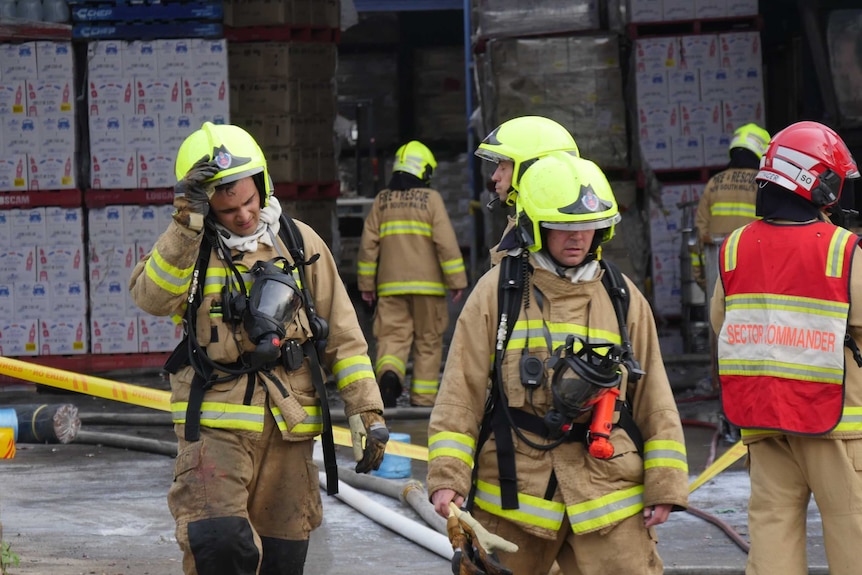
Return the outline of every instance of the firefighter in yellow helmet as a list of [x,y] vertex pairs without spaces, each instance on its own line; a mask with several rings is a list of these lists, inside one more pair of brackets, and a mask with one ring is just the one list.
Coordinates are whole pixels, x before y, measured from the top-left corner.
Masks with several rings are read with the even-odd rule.
[[251,135],[238,126],[205,123],[182,143],[176,159],[175,216],[147,256],[134,268],[130,282],[131,297],[144,312],[185,322],[185,338],[164,366],[171,375],[171,404],[178,444],[174,479],[167,502],[176,522],[176,538],[183,552],[184,574],[302,575],[310,533],[323,520],[317,469],[311,456],[315,437],[322,434],[329,493],[337,490],[335,455],[321,365],[334,374],[354,436],[367,444],[355,470],[362,473],[379,467],[388,434],[382,415],[383,407],[357,317],[327,245],[310,226],[286,217],[273,193],[264,155]]
[[621,215],[609,183],[596,164],[564,152],[554,152],[538,160],[522,177],[517,205],[520,247],[507,251],[502,261],[478,280],[458,319],[438,398],[429,423],[428,490],[437,513],[448,515],[449,502],[466,507],[483,527],[518,546],[518,552],[498,551],[500,562],[517,575],[546,575],[555,560],[564,574],[601,575],[608,573],[661,574],[663,565],[657,553],[654,527],[666,521],[671,510],[687,505],[687,461],[681,422],[662,361],[654,319],[648,302],[632,282],[601,256],[601,245],[612,238]]
[[423,143],[414,140],[403,145],[397,151],[388,188],[378,193],[363,228],[358,257],[358,286],[364,301],[369,305],[376,303],[373,331],[377,343],[375,368],[385,406],[395,408],[405,379],[407,361],[412,349],[413,367],[410,390],[410,405],[433,406],[438,391],[443,336],[448,324],[447,291],[454,302],[459,302],[467,283],[466,270],[459,245],[440,193],[429,186],[437,162],[431,152]]
[[[498,203],[514,207],[518,193],[520,181],[526,171],[537,159],[554,151],[566,151],[578,157],[579,150],[572,136],[567,129],[555,121],[541,116],[520,116],[502,123],[486,136],[475,151],[475,155],[496,165],[491,177],[494,184],[495,195],[488,204],[489,209]],[[501,251],[498,245],[491,248],[490,252],[492,265],[499,263],[507,246],[515,245],[514,237],[509,237],[515,225],[515,219],[509,216],[501,241],[504,247]]]
[[[736,229],[757,219],[755,212],[755,201],[757,190],[755,179],[761,159],[770,141],[770,133],[755,124],[749,123],[736,129],[731,139],[728,150],[730,160],[727,168],[710,178],[698,203],[695,218],[695,231],[698,240],[693,249],[701,254],[702,266],[691,271],[703,273],[703,284],[707,301],[707,314],[709,309],[709,301],[718,276],[718,247],[726,236]],[[712,356],[712,388],[718,390],[718,379],[715,370],[715,340],[710,333],[710,347]],[[727,440],[734,441],[738,439],[738,430],[721,420]],[[695,275],[695,280],[701,283],[700,278]]]

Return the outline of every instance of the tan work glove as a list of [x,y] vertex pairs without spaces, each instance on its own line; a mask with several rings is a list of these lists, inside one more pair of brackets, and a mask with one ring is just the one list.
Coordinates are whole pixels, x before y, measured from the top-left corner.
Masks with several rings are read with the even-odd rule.
[[203,227],[205,218],[209,212],[209,201],[215,190],[213,183],[206,184],[205,181],[210,179],[218,173],[220,169],[208,156],[204,156],[194,164],[180,181],[174,187],[174,203],[175,210],[173,217],[177,223],[194,231],[200,231]]
[[366,473],[372,470],[376,470],[380,467],[384,454],[386,444],[389,439],[389,433],[382,415],[375,411],[368,411],[349,416],[348,420],[354,452],[354,459],[358,462],[355,468],[356,473]]
[[447,523],[447,532],[455,553],[452,564],[452,570],[455,575],[513,575],[512,571],[501,564],[494,554],[497,550],[514,554],[518,549],[517,545],[499,536],[488,531],[468,512],[462,511],[454,504],[450,503],[450,513]]

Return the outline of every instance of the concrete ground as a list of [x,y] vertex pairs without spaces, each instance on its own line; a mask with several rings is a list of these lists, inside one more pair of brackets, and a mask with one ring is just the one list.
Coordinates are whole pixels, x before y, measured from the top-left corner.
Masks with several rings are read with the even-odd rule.
[[[174,524],[166,505],[166,494],[172,478],[173,457],[132,448],[78,442],[65,445],[19,444],[16,459],[0,461],[0,519],[3,525],[3,538],[20,559],[20,565],[9,568],[8,575],[181,575],[181,556],[174,537]],[[352,575],[360,571],[417,575],[452,573],[447,559],[374,522],[335,497],[324,497],[324,522],[312,535],[306,575]],[[688,513],[674,513],[668,522],[658,528],[660,552],[668,575],[743,575],[746,555],[718,526]],[[708,366],[703,357],[667,357],[666,364],[684,422],[692,480],[730,445],[714,439],[719,405],[707,380]],[[124,437],[173,442],[173,431],[168,425],[125,425],[87,424],[87,414],[152,415],[153,410],[30,385],[0,386],[0,408],[20,405],[73,403],[85,420],[81,431],[120,434]],[[742,463],[738,462],[693,493],[689,504],[738,532],[742,542],[747,541],[748,478]],[[811,574],[827,574],[819,515],[813,503],[809,510],[809,561]],[[427,416],[410,420],[389,419],[391,431],[410,434],[412,444],[427,445]],[[98,374],[103,378],[167,390],[167,382],[157,374]],[[398,514],[425,526],[413,510],[386,496],[364,492],[371,500]],[[352,293],[362,327],[373,348],[370,310]],[[450,305],[450,327],[443,341],[446,351],[460,306]],[[424,483],[426,463],[412,461],[412,476]],[[350,464],[350,451],[339,446],[339,463]],[[406,393],[399,401],[399,406],[410,405]],[[334,413],[340,412],[334,400]]]
[[[10,575],[181,575],[181,557],[173,535],[174,526],[164,498],[172,478],[172,457],[143,451],[83,443],[65,445],[19,444],[16,458],[0,462],[0,519],[3,523],[3,538],[20,558],[20,566],[9,568]],[[451,572],[446,559],[372,521],[338,499],[324,496],[324,523],[312,536],[306,575],[348,575],[362,569],[375,573],[430,574]],[[659,527],[660,551],[669,575],[735,575],[744,573],[745,553],[716,525],[688,513],[674,513],[666,524]],[[740,461],[692,494],[690,504],[736,530],[747,542],[746,519],[748,477]],[[719,440],[713,456],[714,421],[718,405],[713,397],[694,388],[678,394],[693,478],[730,445]],[[89,414],[110,413],[144,414],[153,412],[143,408],[31,386],[0,387],[0,406],[73,403],[86,421]],[[81,430],[122,434],[126,436],[172,441],[172,430],[167,426],[136,426],[84,425]],[[819,514],[812,503],[809,518],[809,560],[812,574],[826,573]],[[422,444],[426,441],[426,420],[391,420],[392,431],[411,434],[411,443]],[[424,525],[412,510],[387,496],[367,493],[373,501]],[[424,481],[425,463],[412,462],[412,476]],[[161,377],[142,378],[145,385],[167,388]],[[350,453],[339,447],[339,460],[347,465]],[[685,367],[689,375],[700,372],[701,367]]]

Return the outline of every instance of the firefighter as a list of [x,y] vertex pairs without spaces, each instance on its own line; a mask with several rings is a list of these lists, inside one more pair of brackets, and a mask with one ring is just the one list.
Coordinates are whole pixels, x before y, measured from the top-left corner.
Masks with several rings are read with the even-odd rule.
[[311,531],[322,522],[317,468],[311,456],[315,436],[323,434],[329,493],[333,492],[334,457],[322,371],[324,365],[335,378],[352,430],[366,436],[365,451],[355,470],[362,473],[379,467],[388,434],[381,414],[383,407],[360,326],[329,249],[312,227],[282,216],[263,154],[252,136],[237,126],[206,123],[183,142],[177,154],[173,219],[147,256],[134,268],[130,282],[131,297],[142,310],[153,315],[182,317],[186,335],[165,366],[171,374],[171,404],[178,444],[174,478],[167,501],[176,523],[176,538],[183,552],[184,574],[302,575]]
[[466,271],[458,241],[440,193],[429,186],[437,163],[431,151],[423,143],[413,140],[397,149],[388,188],[379,192],[365,221],[358,254],[358,286],[363,300],[370,306],[377,301],[372,330],[377,342],[375,369],[385,407],[395,407],[402,393],[407,361],[412,349],[413,365],[409,403],[414,406],[433,406],[438,391],[443,351],[443,336],[449,322],[446,296],[448,291],[454,304],[459,302],[467,285]]
[[[634,284],[601,256],[601,245],[611,239],[621,215],[608,181],[596,164],[561,151],[538,160],[522,177],[517,205],[522,246],[508,251],[502,261],[478,280],[458,319],[439,395],[429,423],[428,492],[437,512],[447,517],[450,503],[467,508],[486,529],[519,546],[515,553],[498,550],[500,562],[517,575],[546,575],[556,560],[562,572],[595,575],[610,573],[662,574],[654,527],[666,521],[671,510],[687,506],[687,461],[681,422],[662,361],[652,309]],[[587,432],[596,408],[611,394],[620,400],[611,403],[608,438],[614,453],[590,455]]]
[[748,575],[807,574],[806,539],[806,512],[812,493],[821,515],[827,561],[830,575],[859,574],[858,545],[862,538],[862,423],[862,360],[857,347],[862,338],[862,261],[855,234],[828,222],[821,211],[837,202],[848,179],[859,178],[857,166],[844,142],[834,131],[821,123],[802,121],[788,126],[773,137],[756,178],[759,186],[756,215],[763,218],[731,233],[719,249],[720,278],[712,299],[711,324],[718,336],[718,362],[723,404],[728,420],[742,428],[742,440],[747,444],[751,490],[748,515],[751,544],[746,571]]
[[[754,178],[759,167],[759,163],[770,141],[769,132],[750,122],[735,130],[729,146],[729,167],[710,178],[698,203],[695,218],[697,241],[692,248],[699,254],[703,264],[704,288],[707,300],[707,315],[709,308],[709,298],[713,291],[718,275],[717,248],[730,232],[756,219],[755,212],[755,201],[757,186]],[[711,367],[711,383],[714,390],[718,390],[718,380],[715,361],[716,342],[710,333]],[[727,440],[733,442],[739,440],[738,431],[726,422],[723,415],[719,414],[721,428]]]
[[[754,178],[759,168],[759,163],[770,141],[769,133],[755,124],[749,123],[735,130],[729,146],[729,163],[727,168],[710,178],[698,203],[695,219],[695,225],[700,246],[718,245],[730,232],[755,220],[755,200],[757,188]],[[712,292],[716,277],[713,273],[712,281],[707,283],[707,294]]]
[[[521,116],[509,120],[501,124],[488,134],[475,151],[475,155],[496,165],[491,177],[495,193],[487,208],[492,209],[496,204],[515,206],[520,180],[528,167],[537,159],[554,151],[567,151],[577,156],[579,151],[575,141],[567,129],[553,120],[540,116]],[[517,245],[516,237],[509,235],[515,227],[515,219],[511,216],[507,216],[507,225],[502,235],[501,242],[490,250],[491,265],[496,265],[504,256],[506,249]]]

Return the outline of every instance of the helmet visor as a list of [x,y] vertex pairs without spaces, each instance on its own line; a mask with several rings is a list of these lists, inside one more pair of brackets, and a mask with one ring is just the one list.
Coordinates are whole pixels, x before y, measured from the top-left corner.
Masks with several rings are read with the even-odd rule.
[[513,158],[507,156],[497,152],[480,147],[474,152],[475,156],[480,158],[494,163],[498,163],[502,161],[514,162]]
[[582,231],[608,228],[617,223],[622,219],[618,213],[611,217],[597,220],[574,222],[548,222],[544,221],[539,223],[541,227],[547,229],[569,231]]

